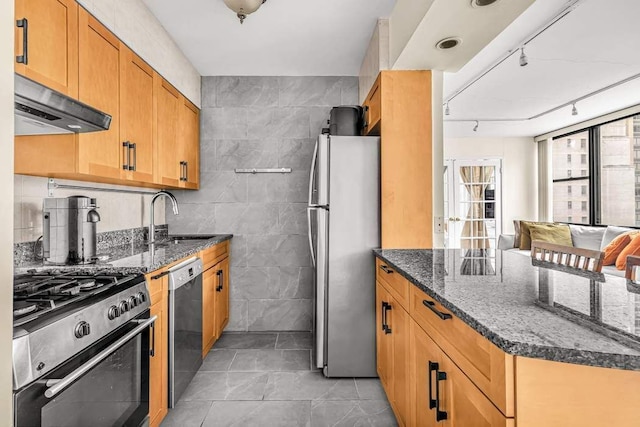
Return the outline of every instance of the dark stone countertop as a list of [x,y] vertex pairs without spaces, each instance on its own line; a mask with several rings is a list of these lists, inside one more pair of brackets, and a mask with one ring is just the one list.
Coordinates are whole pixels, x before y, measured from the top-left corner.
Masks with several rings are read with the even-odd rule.
[[162,240],[156,245],[154,254],[152,255],[147,244],[138,242],[104,249],[99,255],[108,255],[108,260],[86,265],[55,266],[45,265],[40,262],[23,263],[14,268],[14,275],[22,274],[31,270],[44,271],[81,271],[89,273],[106,273],[143,274],[157,270],[176,261],[193,255],[202,250],[231,239],[234,235],[228,234],[220,234],[210,239],[196,240],[184,240],[177,244],[173,243],[173,240]]
[[620,277],[599,274],[592,277],[570,274],[565,270],[533,265],[530,257],[508,251],[492,250],[489,259],[479,252],[473,253],[463,249],[435,250],[374,250],[375,255],[387,263],[403,276],[501,349],[509,354],[584,365],[633,370],[640,370],[640,287]]

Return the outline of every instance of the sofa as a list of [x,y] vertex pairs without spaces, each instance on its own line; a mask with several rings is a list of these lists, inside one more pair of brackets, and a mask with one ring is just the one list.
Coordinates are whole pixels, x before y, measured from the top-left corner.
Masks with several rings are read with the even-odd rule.
[[[569,225],[573,246],[580,248],[603,251],[606,246],[618,236],[624,233],[637,230],[625,227],[609,226],[603,227],[573,225]],[[530,250],[522,250],[514,245],[516,239],[514,234],[501,234],[498,241],[497,248],[524,255],[530,257]],[[622,277],[625,275],[625,271],[618,270],[615,265],[609,265],[602,268],[602,273]]]

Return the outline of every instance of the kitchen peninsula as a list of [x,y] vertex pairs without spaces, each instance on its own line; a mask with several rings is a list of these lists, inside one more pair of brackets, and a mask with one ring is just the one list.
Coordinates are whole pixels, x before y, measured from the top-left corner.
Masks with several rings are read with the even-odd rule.
[[[498,250],[492,258],[483,257],[479,251],[453,250],[376,250],[378,305],[379,356],[378,369],[398,419],[409,425],[428,425],[430,421],[449,419],[453,425],[467,425],[464,420],[481,419],[489,425],[519,426],[602,425],[637,426],[640,418],[640,327],[640,288],[622,278],[604,275],[588,278],[553,269],[533,266],[530,257]],[[384,353],[395,355],[388,364]],[[409,359],[400,364],[397,357]],[[395,335],[386,349],[385,342]]]

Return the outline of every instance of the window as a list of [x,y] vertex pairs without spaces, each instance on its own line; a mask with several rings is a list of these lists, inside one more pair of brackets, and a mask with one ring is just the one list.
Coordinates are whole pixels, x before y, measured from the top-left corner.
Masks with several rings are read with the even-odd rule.
[[[576,158],[576,159],[584,157],[585,163],[588,164],[589,155],[587,149],[577,142],[583,139],[586,141],[589,137],[588,132],[580,132],[575,134],[554,139],[552,144],[553,180],[553,220],[557,222],[574,222],[572,211],[580,206],[585,199],[588,205],[589,198],[587,189],[590,183],[590,178],[588,173],[588,169],[581,169],[579,177],[577,171],[572,170],[567,163]],[[581,191],[574,192],[572,189],[575,184],[580,186]],[[588,224],[589,218],[581,223]],[[576,217],[576,221],[581,217]]]
[[[553,220],[559,222],[570,222],[594,225],[615,225],[640,227],[640,114],[633,116],[593,126],[571,134],[555,138],[552,143],[553,205]],[[579,157],[579,168],[572,167],[571,161],[575,159],[577,166]],[[573,217],[577,210],[580,205],[580,216]],[[580,190],[572,191],[573,185],[578,185]]]
[[640,226],[637,219],[640,213],[636,206],[636,198],[640,192],[640,171],[636,169],[634,146],[637,138],[640,138],[640,131],[637,127],[639,116],[619,120],[599,126],[600,139],[599,143],[600,153],[597,169],[600,179],[599,191],[600,195],[600,223],[621,225]]

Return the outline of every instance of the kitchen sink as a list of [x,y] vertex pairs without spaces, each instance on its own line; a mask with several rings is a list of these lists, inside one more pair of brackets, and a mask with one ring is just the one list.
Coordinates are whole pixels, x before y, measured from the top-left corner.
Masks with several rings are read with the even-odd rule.
[[215,237],[218,235],[212,234],[185,234],[181,235],[170,235],[168,236],[168,240],[180,241],[185,240],[207,240]]
[[156,245],[158,247],[184,243],[198,241],[207,240],[218,236],[214,234],[185,234],[183,235],[170,235],[166,238],[158,239]]

